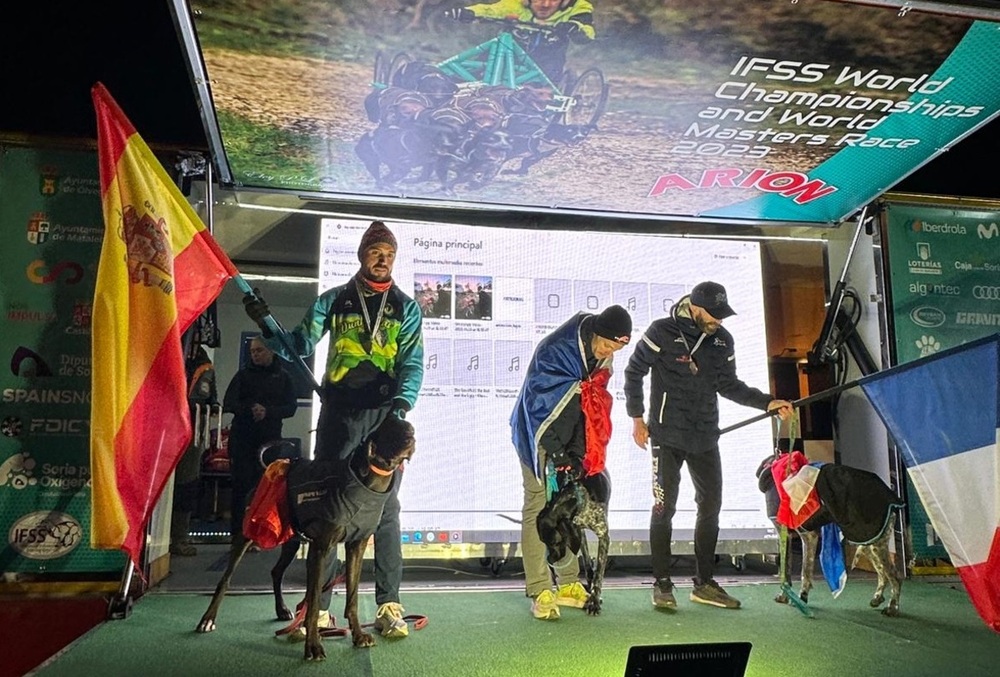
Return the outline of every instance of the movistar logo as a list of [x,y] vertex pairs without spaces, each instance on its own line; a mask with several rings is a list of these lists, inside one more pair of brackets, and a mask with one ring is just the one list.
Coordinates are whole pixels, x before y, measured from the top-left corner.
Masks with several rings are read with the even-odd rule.
[[980,239],[990,239],[995,236],[1000,236],[1000,226],[995,222],[988,224],[979,224],[977,227],[977,234]]

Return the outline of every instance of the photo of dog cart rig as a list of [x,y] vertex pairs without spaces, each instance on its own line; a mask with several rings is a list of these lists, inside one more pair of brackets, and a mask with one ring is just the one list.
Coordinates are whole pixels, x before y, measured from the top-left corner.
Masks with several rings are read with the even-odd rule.
[[[528,36],[544,40],[554,32],[552,28],[510,20],[478,17],[477,22],[499,25],[497,36],[435,64],[414,59],[405,51],[390,57],[382,51],[376,53],[371,91],[365,101],[366,114],[378,126],[361,137],[355,151],[379,186],[392,189],[400,182],[438,181],[442,192],[450,193],[461,184],[473,189],[488,185],[499,173],[523,175],[534,165],[564,147],[581,144],[595,129],[608,104],[609,87],[600,68],[588,67],[577,76],[566,69],[554,83],[518,42]],[[515,168],[505,166],[519,157],[521,163]]]

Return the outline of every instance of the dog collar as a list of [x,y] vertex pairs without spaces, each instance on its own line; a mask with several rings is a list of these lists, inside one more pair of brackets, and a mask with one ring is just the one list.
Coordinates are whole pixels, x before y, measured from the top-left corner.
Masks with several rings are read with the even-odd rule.
[[385,470],[378,467],[370,463],[369,466],[370,470],[376,474],[382,476],[391,476],[394,471],[392,470]]

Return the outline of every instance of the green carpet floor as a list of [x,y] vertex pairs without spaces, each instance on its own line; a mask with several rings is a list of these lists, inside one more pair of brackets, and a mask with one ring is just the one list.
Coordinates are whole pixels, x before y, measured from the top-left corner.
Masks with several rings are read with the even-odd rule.
[[[958,580],[905,580],[899,618],[887,618],[867,605],[874,582],[855,579],[836,600],[825,587],[812,591],[814,618],[805,617],[794,608],[773,603],[776,584],[727,585],[728,590],[743,601],[743,609],[731,611],[690,603],[687,588],[679,588],[679,609],[672,613],[651,608],[648,588],[614,588],[604,591],[604,613],[593,618],[576,609],[564,609],[560,621],[544,622],[530,618],[527,601],[519,590],[404,592],[406,612],[428,615],[428,625],[401,641],[380,640],[372,649],[354,649],[348,638],[325,639],[328,658],[323,664],[303,661],[302,646],[273,635],[283,624],[274,620],[270,595],[230,595],[221,607],[218,630],[204,636],[193,631],[209,600],[208,595],[152,592],[140,599],[128,619],[101,624],[37,671],[44,677],[92,675],[176,675],[197,676],[321,674],[423,677],[529,676],[616,677],[623,675],[629,646],[700,642],[751,641],[753,647],[745,675],[786,677],[904,676],[908,677],[993,676],[1000,671],[1000,636],[989,629],[976,614]],[[365,622],[374,616],[374,597],[363,592],[360,607]],[[339,619],[343,597],[338,594],[333,603]]]

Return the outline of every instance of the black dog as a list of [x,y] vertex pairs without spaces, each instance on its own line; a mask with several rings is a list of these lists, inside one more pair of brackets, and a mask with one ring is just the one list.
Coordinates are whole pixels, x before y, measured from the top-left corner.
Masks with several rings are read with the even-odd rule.
[[515,113],[510,115],[505,119],[503,129],[510,136],[512,148],[507,159],[512,160],[517,157],[522,157],[517,169],[511,168],[503,170],[503,174],[526,175],[531,167],[564,147],[574,146],[586,140],[595,127],[591,125],[570,125],[549,121],[544,115]]
[[[289,511],[295,532],[310,542],[307,559],[305,659],[325,659],[318,626],[319,602],[326,562],[332,548],[343,541],[346,551],[346,588],[345,611],[354,647],[368,647],[375,644],[374,637],[362,630],[357,615],[357,594],[363,557],[367,543],[377,527],[385,502],[396,483],[397,471],[414,453],[414,433],[410,424],[390,415],[362,447],[343,463],[302,460],[290,463],[287,473]],[[197,632],[206,633],[215,630],[217,613],[237,565],[252,542],[240,533],[233,541],[229,563],[197,628]],[[280,595],[280,577],[276,591]]]
[[[565,476],[560,489],[549,501],[539,514],[537,521],[538,536],[546,546],[550,563],[561,561],[569,552],[584,558],[589,597],[583,608],[590,615],[600,614],[602,602],[601,596],[610,543],[608,523],[608,506],[611,490],[610,476],[605,471],[579,479]],[[585,531],[590,529],[598,538],[598,554],[595,562],[590,559]]]
[[[815,491],[820,503],[820,508],[794,531],[800,536],[803,547],[799,598],[806,603],[812,586],[820,529],[827,524],[835,523],[839,526],[846,540],[858,546],[855,557],[863,553],[868,557],[878,577],[877,587],[870,603],[871,608],[879,608],[885,601],[884,592],[886,587],[890,586],[890,601],[882,611],[885,616],[899,616],[901,580],[891,560],[888,545],[891,537],[894,511],[903,507],[903,503],[878,475],[862,470],[828,462],[820,467],[815,486]],[[769,517],[775,521],[779,499],[771,466],[778,456],[772,456],[765,459],[757,469],[758,487],[767,497]],[[780,558],[782,565],[779,577],[782,586],[790,585],[790,565],[787,540]],[[789,603],[789,597],[783,591],[774,600],[780,603]]]

